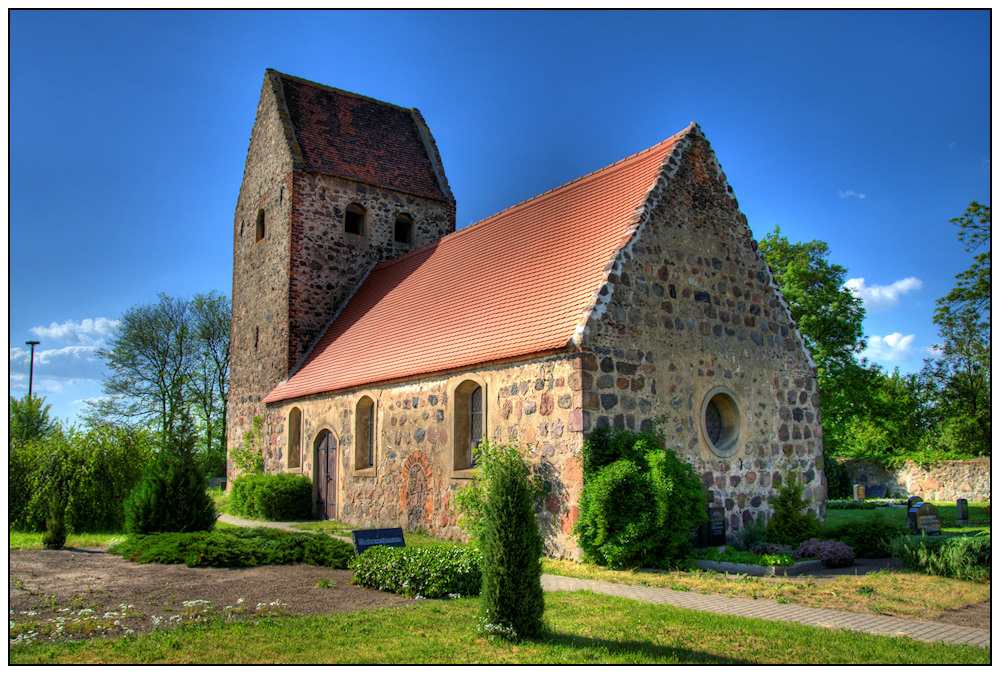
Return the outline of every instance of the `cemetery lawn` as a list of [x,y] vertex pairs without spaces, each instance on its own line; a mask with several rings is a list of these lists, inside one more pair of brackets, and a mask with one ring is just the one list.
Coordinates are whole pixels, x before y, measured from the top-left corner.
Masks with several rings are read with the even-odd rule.
[[218,620],[121,638],[24,645],[9,649],[9,664],[330,663],[448,663],[755,664],[873,664],[989,664],[991,650],[968,646],[924,643],[913,640],[712,614],[584,592],[546,594],[546,633],[540,640],[511,643],[487,639],[476,632],[476,615],[479,607],[477,599],[428,600],[409,606],[322,616],[261,618],[257,623]]
[[[953,500],[949,502],[930,502],[938,508],[942,531],[950,533],[960,533],[973,534],[984,530],[989,531],[991,527],[991,519],[986,503],[968,503],[969,513],[969,524],[961,527],[956,526],[957,506]],[[906,508],[878,508],[874,510],[851,510],[827,509],[826,525],[831,526],[872,518],[880,519],[888,522],[906,524]]]

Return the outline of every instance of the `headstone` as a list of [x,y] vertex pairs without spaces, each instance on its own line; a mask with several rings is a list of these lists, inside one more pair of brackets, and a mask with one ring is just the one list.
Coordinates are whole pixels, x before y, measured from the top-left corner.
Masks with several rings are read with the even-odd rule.
[[394,528],[363,530],[355,530],[351,532],[352,541],[354,548],[355,554],[360,554],[371,547],[382,545],[392,547],[405,547],[405,543],[402,528]]
[[956,524],[960,526],[966,526],[969,522],[969,512],[967,499],[956,499],[957,511]]
[[931,504],[922,502],[917,502],[908,510],[907,519],[907,524],[911,534],[941,535],[940,519],[937,508]]
[[862,501],[866,499],[865,490],[865,485],[858,484],[853,486],[854,496],[854,500],[858,501]]
[[885,498],[887,494],[887,489],[885,485],[877,485],[869,485],[866,490],[867,498],[871,498],[878,499]]
[[910,496],[907,501],[907,507],[908,509],[913,507],[915,503],[922,502],[922,497],[916,496]]
[[707,546],[720,546],[726,544],[726,535],[725,526],[726,522],[725,509],[720,507],[710,507],[708,510],[709,519],[706,524],[707,528]]
[[220,487],[225,490],[227,479],[224,477],[212,477],[214,478],[209,478],[208,483],[209,488],[213,488]]

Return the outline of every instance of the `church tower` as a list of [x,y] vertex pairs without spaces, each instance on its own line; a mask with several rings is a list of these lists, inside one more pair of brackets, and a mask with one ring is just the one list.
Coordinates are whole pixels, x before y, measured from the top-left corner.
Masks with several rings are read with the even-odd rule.
[[[240,445],[255,415],[264,419],[266,436],[278,432],[281,419],[268,419],[262,399],[295,369],[373,265],[435,241],[455,230],[455,205],[434,140],[418,109],[404,108],[269,70],[265,74],[234,218],[234,238],[228,450]],[[268,466],[281,459],[277,456],[264,456]]]

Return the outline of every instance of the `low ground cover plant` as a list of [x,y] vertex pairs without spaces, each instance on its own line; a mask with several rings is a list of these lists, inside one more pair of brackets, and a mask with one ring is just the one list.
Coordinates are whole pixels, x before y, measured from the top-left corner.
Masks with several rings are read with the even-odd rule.
[[452,595],[471,596],[480,594],[482,579],[482,555],[477,548],[441,547],[424,548],[375,546],[356,556],[350,566],[354,571],[353,583],[410,597],[440,598]]
[[285,473],[265,475],[244,475],[234,480],[229,505],[232,515],[252,519],[270,521],[296,521],[310,519],[312,515],[312,483],[307,476]]
[[833,540],[821,540],[814,538],[801,544],[794,554],[795,559],[818,558],[825,567],[832,568],[837,568],[849,566],[854,562],[855,554],[852,548],[841,541]]
[[991,534],[984,534],[975,536],[905,536],[895,539],[892,544],[893,556],[899,557],[906,567],[929,574],[965,580],[988,581],[991,577]]
[[270,528],[255,528],[230,528],[209,532],[165,533],[131,536],[109,548],[108,553],[120,555],[138,563],[185,564],[190,567],[198,566],[237,567],[270,564],[303,563],[346,570],[353,555],[353,548],[346,542],[320,534],[296,533]]
[[717,550],[710,548],[698,551],[697,558],[712,561],[739,564],[771,566],[788,566],[794,564],[797,560],[788,553],[774,553],[746,551],[739,551],[731,548],[721,553]]

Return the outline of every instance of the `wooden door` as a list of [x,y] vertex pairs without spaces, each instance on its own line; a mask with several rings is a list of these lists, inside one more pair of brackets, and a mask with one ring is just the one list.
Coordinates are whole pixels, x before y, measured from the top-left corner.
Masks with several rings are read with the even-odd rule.
[[336,519],[337,515],[336,492],[336,473],[337,443],[335,437],[328,431],[324,431],[316,443],[317,514],[321,519]]

